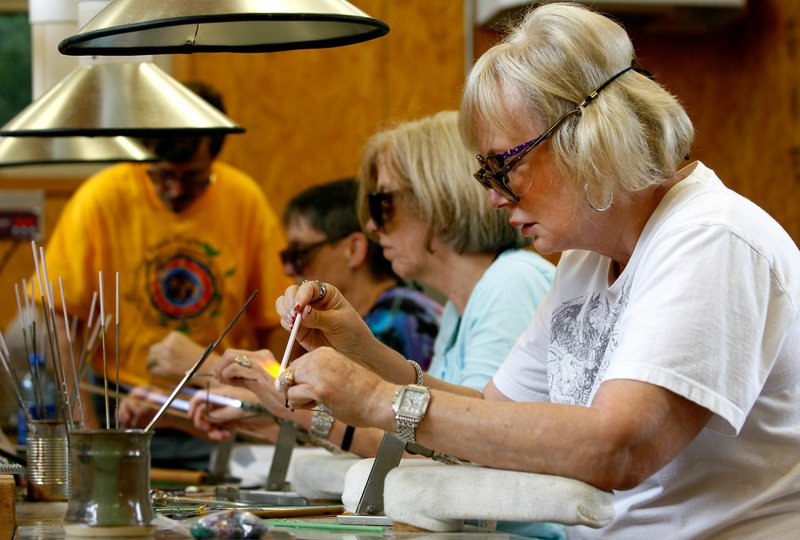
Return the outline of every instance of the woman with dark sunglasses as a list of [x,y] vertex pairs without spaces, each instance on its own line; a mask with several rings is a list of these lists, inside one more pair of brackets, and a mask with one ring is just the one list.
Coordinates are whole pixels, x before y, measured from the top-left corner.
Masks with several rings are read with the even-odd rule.
[[379,340],[420,365],[423,370],[427,370],[433,355],[433,344],[437,334],[442,310],[441,305],[421,291],[402,282],[383,255],[381,247],[362,232],[356,211],[358,183],[352,178],[315,185],[294,196],[284,210],[283,221],[288,247],[280,253],[285,273],[299,284],[305,280],[318,279],[336,286],[365,320]]
[[404,122],[374,134],[364,146],[358,179],[360,183],[359,212],[362,227],[379,242],[394,271],[405,279],[420,281],[441,292],[447,299],[435,347],[434,359],[427,373],[446,381],[482,390],[522,332],[551,285],[554,267],[538,254],[524,248],[530,243],[509,222],[507,210],[496,211],[485,204],[485,193],[470,179],[475,159],[460,140],[457,111],[446,111],[414,121]]
[[[510,223],[520,228],[542,253],[562,252],[552,290],[491,382],[480,392],[425,376],[427,388],[414,386],[415,372],[401,357],[368,340],[337,290],[310,283],[288,289],[277,305],[287,329],[299,310],[303,316],[298,338],[309,352],[292,363],[287,395],[290,406],[305,407],[324,402],[341,421],[414,435],[421,444],[486,466],[576,479],[613,493],[615,514],[604,523],[570,527],[570,538],[795,538],[800,522],[800,250],[787,233],[761,209],[724,186],[713,171],[700,162],[684,163],[693,139],[693,127],[681,104],[664,87],[633,69],[634,48],[624,29],[610,19],[575,4],[547,3],[530,11],[518,27],[478,60],[466,84],[461,112],[462,133],[480,155],[476,177],[488,191],[489,205],[510,212]],[[412,495],[427,500],[422,489]]]

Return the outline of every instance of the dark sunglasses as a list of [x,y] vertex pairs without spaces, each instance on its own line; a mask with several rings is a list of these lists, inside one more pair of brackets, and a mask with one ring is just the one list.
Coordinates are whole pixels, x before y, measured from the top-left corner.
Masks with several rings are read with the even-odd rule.
[[389,223],[394,215],[395,210],[394,197],[403,190],[396,190],[394,191],[379,191],[367,194],[367,200],[368,208],[370,217],[379,230]]
[[349,232],[333,236],[320,241],[305,245],[295,244],[291,244],[285,249],[279,252],[280,259],[284,266],[289,266],[294,275],[300,275],[306,268],[310,259],[316,251],[325,245],[334,243],[348,236],[353,233]]
[[481,167],[473,176],[478,180],[485,189],[495,191],[512,204],[518,204],[522,194],[515,193],[510,187],[508,175],[514,167],[518,165],[527,154],[546,140],[571,116],[575,114],[581,114],[582,110],[592,102],[604,88],[628,71],[633,70],[653,79],[652,73],[632,65],[622,70],[610,78],[588,96],[576,107],[568,111],[554,122],[550,127],[537,137],[502,153],[491,154],[486,156],[478,155],[476,157]]

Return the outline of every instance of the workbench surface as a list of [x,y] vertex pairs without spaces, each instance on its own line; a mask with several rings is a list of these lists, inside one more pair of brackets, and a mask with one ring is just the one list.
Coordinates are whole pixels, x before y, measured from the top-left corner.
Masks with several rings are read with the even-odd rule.
[[[503,533],[488,533],[484,531],[449,533],[415,532],[400,532],[387,528],[383,534],[365,533],[358,531],[338,531],[276,527],[261,537],[273,540],[374,540],[385,538],[408,540],[525,540],[521,537]],[[68,503],[17,502],[16,510],[17,528],[14,540],[46,540],[67,538],[62,526]],[[162,540],[185,539],[189,537],[167,529],[158,529],[151,538]],[[326,523],[336,523],[336,518],[332,516],[319,518],[302,518],[303,521]],[[69,537],[77,539],[81,537]]]

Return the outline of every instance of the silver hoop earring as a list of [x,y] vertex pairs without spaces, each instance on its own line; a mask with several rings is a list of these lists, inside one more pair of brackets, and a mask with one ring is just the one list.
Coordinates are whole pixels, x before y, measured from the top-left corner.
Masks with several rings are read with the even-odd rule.
[[605,207],[598,207],[593,204],[589,199],[588,192],[588,184],[584,184],[584,198],[589,207],[593,210],[597,212],[603,212],[608,210],[612,206],[613,202],[613,192],[610,199],[608,203]]

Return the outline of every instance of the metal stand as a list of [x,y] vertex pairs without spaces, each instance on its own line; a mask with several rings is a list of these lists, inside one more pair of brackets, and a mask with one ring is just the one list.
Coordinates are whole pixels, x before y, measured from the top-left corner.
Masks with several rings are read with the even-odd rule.
[[400,439],[393,433],[386,432],[377,454],[355,512],[356,513],[336,516],[338,524],[357,525],[374,525],[391,526],[393,521],[383,514],[384,506],[384,485],[386,476],[390,470],[398,466],[405,450],[406,443]]
[[300,428],[295,422],[285,421],[281,421],[281,424],[269,473],[267,478],[266,489],[273,491],[289,491],[290,485],[286,480],[289,465],[294,448],[296,444]]
[[286,480],[290,459],[300,431],[299,425],[292,421],[281,420],[279,432],[271,465],[266,484],[266,490],[241,490],[237,488],[233,490],[227,489],[226,497],[234,497],[235,501],[275,506],[305,506],[309,504],[309,500],[290,491],[291,487]]
[[236,439],[235,431],[230,438],[217,444],[209,468],[209,476],[207,480],[210,484],[233,483],[238,483],[240,479],[232,477],[230,473],[230,459]]

